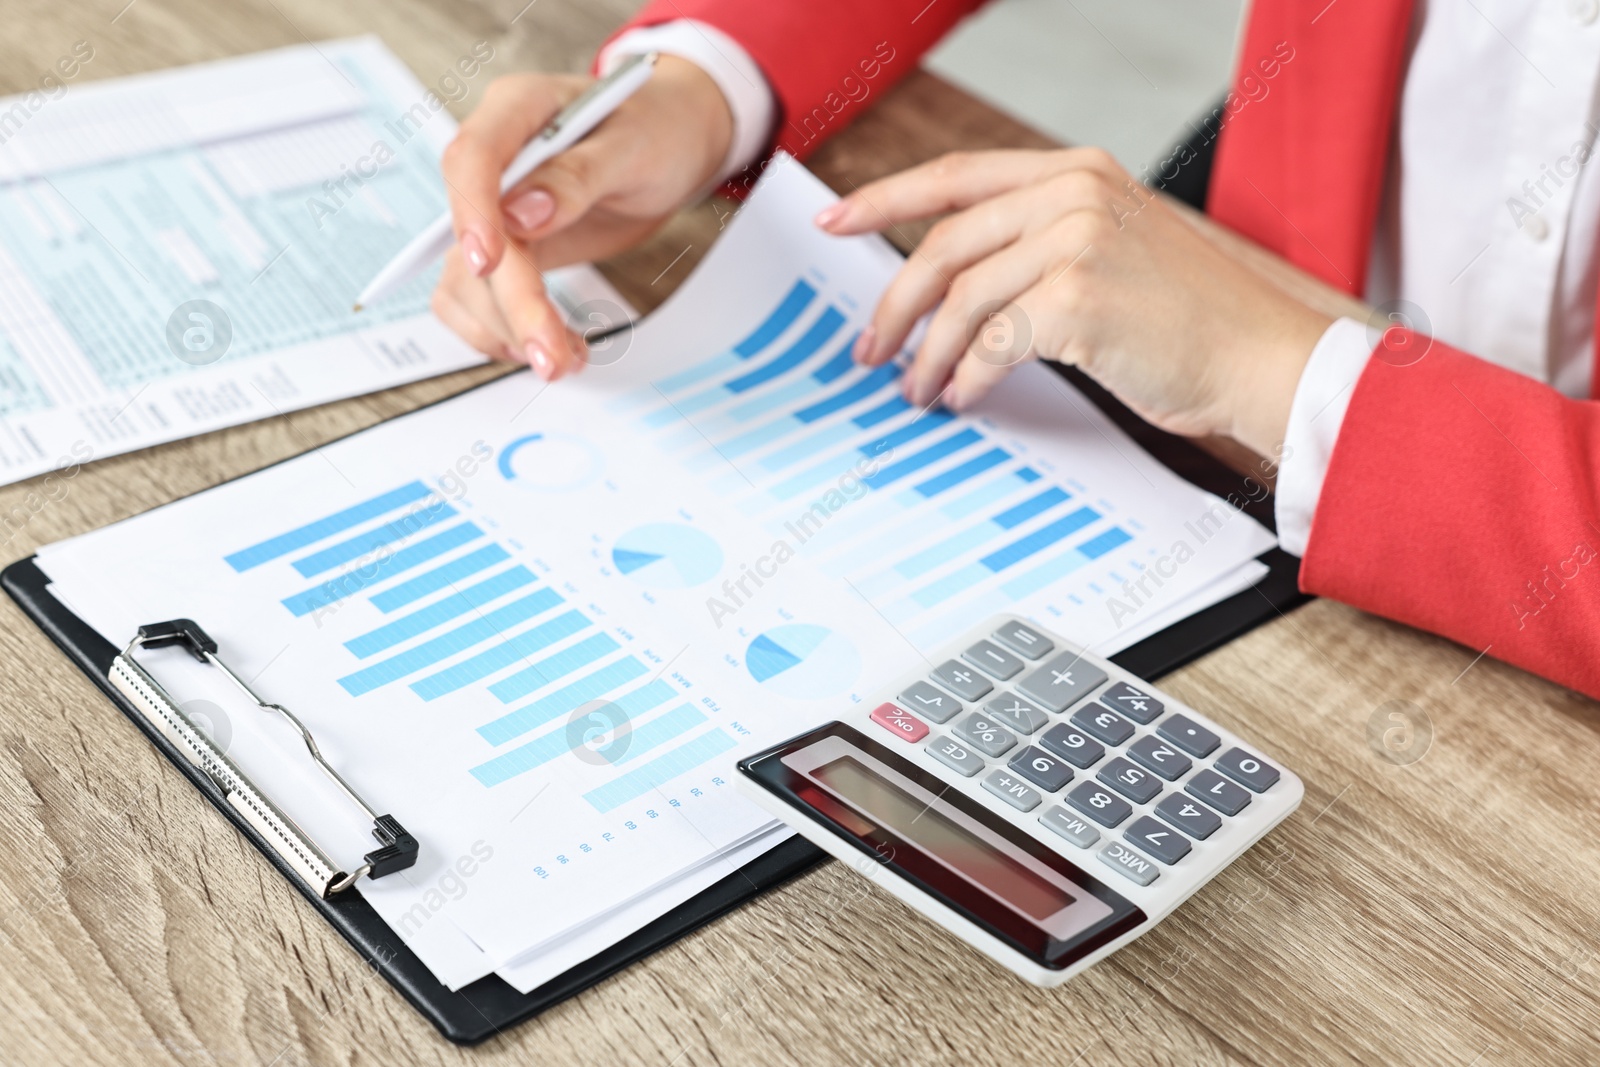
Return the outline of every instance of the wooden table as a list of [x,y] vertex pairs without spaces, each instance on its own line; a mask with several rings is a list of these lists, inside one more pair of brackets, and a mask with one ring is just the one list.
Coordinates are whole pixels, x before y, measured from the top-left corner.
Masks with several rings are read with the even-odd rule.
[[[449,1046],[341,940],[7,601],[0,605],[0,731],[0,1061],[19,1064],[754,1063],[1264,1064],[1341,1062],[1454,1064],[1594,1063],[1600,1027],[1596,988],[1599,720],[1592,702],[1450,644],[1324,601],[1308,605],[1164,680],[1170,690],[1283,758],[1308,785],[1301,811],[1150,935],[1062,989],[1044,992],[1018,982],[830,863],[537,1019],[470,1051]],[[496,46],[494,69],[578,67],[631,4],[541,0],[516,15],[524,0],[354,0],[134,0],[10,0],[0,52],[0,89],[20,92],[80,38],[97,49],[83,76],[98,78],[329,37],[377,31],[426,79],[482,38]],[[5,559],[162,503],[453,393],[500,371],[488,367],[93,464],[9,538]],[[1047,143],[936,79],[921,74],[890,94],[814,162],[841,189],[951,147]],[[653,307],[716,235],[713,211],[701,207],[607,269],[634,302]],[[1400,710],[1432,725],[1426,756],[1401,766],[1369,747],[1369,724]],[[26,501],[27,483],[0,489],[0,516]]]

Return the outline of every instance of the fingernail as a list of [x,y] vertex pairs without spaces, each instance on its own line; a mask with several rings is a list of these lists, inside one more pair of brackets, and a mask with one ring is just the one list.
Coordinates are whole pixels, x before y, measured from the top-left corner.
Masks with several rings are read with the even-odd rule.
[[826,230],[844,216],[846,209],[845,201],[839,201],[820,211],[814,218],[814,224]]
[[484,243],[476,232],[469,230],[462,237],[460,242],[463,256],[469,268],[474,276],[481,277],[488,272],[489,260]]
[[548,222],[555,212],[555,201],[549,193],[541,189],[531,189],[521,194],[505,204],[504,209],[523,231],[532,231]]
[[529,343],[525,346],[524,353],[527,361],[539,376],[547,381],[553,380],[554,372],[554,363],[542,347],[535,343]]
[[868,325],[859,334],[853,346],[852,357],[855,362],[864,364],[870,360],[874,352],[876,337],[876,331],[874,326]]

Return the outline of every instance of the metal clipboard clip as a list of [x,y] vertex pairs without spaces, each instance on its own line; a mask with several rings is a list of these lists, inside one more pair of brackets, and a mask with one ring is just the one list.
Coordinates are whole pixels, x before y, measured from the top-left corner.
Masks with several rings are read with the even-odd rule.
[[[193,764],[202,770],[224,794],[228,802],[323,899],[349,888],[364,874],[375,879],[415,865],[418,842],[390,815],[377,815],[322,756],[311,733],[286,707],[265,701],[216,656],[218,645],[192,619],[178,619],[144,626],[113,661],[108,673],[109,681]],[[135,650],[173,645],[183,645],[197,660],[215,666],[261,709],[279,712],[297,729],[313,760],[373,822],[372,834],[382,846],[364,856],[362,864],[351,873],[343,870],[287,815],[261,791],[212,741],[185,717],[172,697],[132,658]]]

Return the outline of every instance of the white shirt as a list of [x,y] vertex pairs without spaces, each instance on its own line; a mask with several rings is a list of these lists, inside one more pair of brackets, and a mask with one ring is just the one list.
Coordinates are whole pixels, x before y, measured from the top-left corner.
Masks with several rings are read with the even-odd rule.
[[[1395,321],[1580,398],[1589,395],[1600,271],[1600,168],[1586,167],[1600,124],[1595,95],[1600,79],[1600,0],[1417,0],[1385,194],[1372,248],[1366,299]],[[1322,485],[1351,394],[1379,336],[1377,327],[1343,318],[1332,324],[1316,346],[1295,393],[1277,485],[1276,514],[1280,543],[1293,554],[1304,554]],[[738,172],[766,148],[776,115],[774,95],[747,52],[713,27],[685,20],[623,34],[601,56],[601,70],[624,56],[653,49],[687,58],[708,71],[728,99],[736,133],[721,178]]]

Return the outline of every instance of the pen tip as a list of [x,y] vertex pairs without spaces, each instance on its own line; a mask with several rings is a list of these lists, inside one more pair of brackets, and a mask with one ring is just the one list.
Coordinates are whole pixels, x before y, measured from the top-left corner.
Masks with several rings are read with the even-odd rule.
[[358,302],[353,305],[353,312],[359,312],[363,310],[363,305]]

